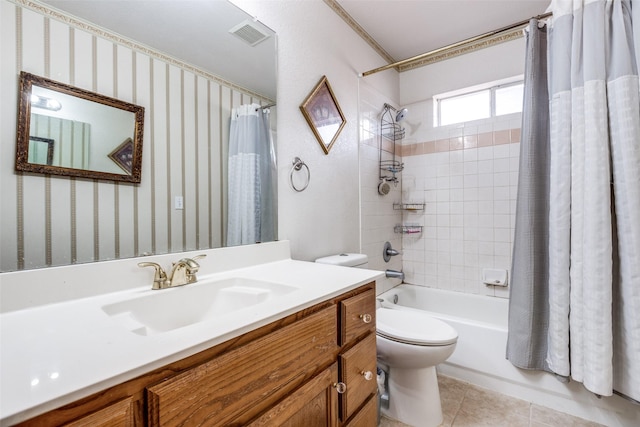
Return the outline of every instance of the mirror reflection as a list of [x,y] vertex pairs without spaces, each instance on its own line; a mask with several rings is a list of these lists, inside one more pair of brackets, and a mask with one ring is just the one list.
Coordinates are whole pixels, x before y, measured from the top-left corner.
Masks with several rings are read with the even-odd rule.
[[[85,179],[16,172],[11,166],[0,169],[3,197],[0,227],[0,272],[13,271],[218,247],[244,243],[227,241],[230,220],[240,218],[230,210],[230,201],[237,193],[230,183],[230,122],[233,110],[246,105],[259,104],[256,114],[271,104],[268,125],[276,146],[276,33],[228,1],[207,2],[183,0],[120,2],[87,2],[83,0],[46,0],[55,10],[40,2],[19,3],[8,9],[7,22],[23,22],[21,34],[12,26],[0,26],[0,57],[22,57],[22,63],[7,71],[16,77],[0,80],[2,92],[16,97],[22,92],[16,88],[21,70],[145,107],[141,182],[135,186],[109,179]],[[28,121],[30,126],[23,162],[33,168],[53,167],[59,170],[81,170],[53,165],[59,154],[54,153],[59,137],[47,129],[70,127],[70,122],[54,122],[54,118],[72,121],[74,127],[90,126],[89,157],[93,151],[95,124],[91,118],[60,116],[66,103],[62,101],[58,112],[29,104]],[[127,178],[131,143],[122,136],[101,152],[112,172],[103,172]],[[259,27],[268,37],[254,46],[229,31],[246,22]],[[17,108],[9,106],[0,118],[3,130],[17,129]],[[12,159],[17,155],[12,138],[0,147],[0,158]],[[277,223],[277,196],[273,196],[273,221]],[[243,217],[255,217],[255,212],[242,208]],[[40,128],[40,120],[49,121],[46,132]],[[36,82],[33,87],[56,90]],[[42,107],[47,100],[34,100]],[[223,64],[228,70],[212,68]],[[74,154],[74,162],[83,159]],[[41,92],[42,98],[53,98]],[[67,161],[63,151],[61,161]]]
[[[32,89],[31,102],[32,109],[30,127],[30,137],[50,138],[54,141],[54,156],[51,165],[70,168],[131,175],[132,169],[132,150],[128,150],[128,167],[124,167],[110,155],[124,143],[128,141],[130,149],[135,132],[135,113],[115,108],[34,85]],[[38,106],[44,103],[44,107]],[[53,103],[54,108],[49,107]]]
[[35,136],[29,136],[29,147],[28,162],[34,164],[53,165],[54,140],[53,139]]
[[90,141],[90,125],[87,123],[44,115],[31,113],[30,122],[28,162],[34,164],[38,164],[78,169],[90,169],[88,156]]

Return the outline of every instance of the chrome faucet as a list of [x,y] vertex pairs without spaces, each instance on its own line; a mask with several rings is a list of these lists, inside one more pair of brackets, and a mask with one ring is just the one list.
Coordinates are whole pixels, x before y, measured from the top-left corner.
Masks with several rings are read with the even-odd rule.
[[138,267],[151,267],[155,268],[154,278],[152,288],[154,290],[186,285],[197,282],[196,274],[198,271],[200,266],[195,260],[203,258],[207,255],[203,254],[190,258],[184,258],[172,264],[172,269],[169,275],[167,275],[164,269],[158,264],[154,262],[142,262],[138,263]]

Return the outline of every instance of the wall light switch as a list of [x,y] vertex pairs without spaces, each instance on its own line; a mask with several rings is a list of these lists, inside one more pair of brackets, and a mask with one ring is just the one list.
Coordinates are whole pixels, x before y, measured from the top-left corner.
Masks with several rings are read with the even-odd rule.
[[184,208],[183,197],[181,196],[177,196],[175,197],[174,206],[176,210],[180,210]]

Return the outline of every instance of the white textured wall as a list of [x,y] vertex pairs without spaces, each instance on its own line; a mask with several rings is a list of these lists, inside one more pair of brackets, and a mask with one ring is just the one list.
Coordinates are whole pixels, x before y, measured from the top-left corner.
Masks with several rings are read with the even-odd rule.
[[[384,61],[339,17],[322,0],[291,1],[234,0],[238,5],[271,27],[278,35],[278,100],[279,238],[291,240],[292,256],[297,259],[312,260],[318,257],[341,252],[360,252],[360,202],[358,124],[358,73],[383,65]],[[299,106],[322,76],[326,75],[347,121],[346,125],[329,154],[325,155],[300,112]],[[311,172],[311,183],[305,192],[297,193],[288,185],[292,159],[297,156],[305,161]],[[366,82],[391,99],[398,98],[398,75],[394,70],[366,78]]]

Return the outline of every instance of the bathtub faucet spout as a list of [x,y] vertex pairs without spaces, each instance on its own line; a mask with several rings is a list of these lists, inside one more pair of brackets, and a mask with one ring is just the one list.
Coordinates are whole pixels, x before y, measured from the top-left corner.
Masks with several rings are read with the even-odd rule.
[[394,278],[399,279],[402,281],[404,281],[404,273],[401,271],[399,271],[387,269],[385,272],[386,277],[389,278]]

